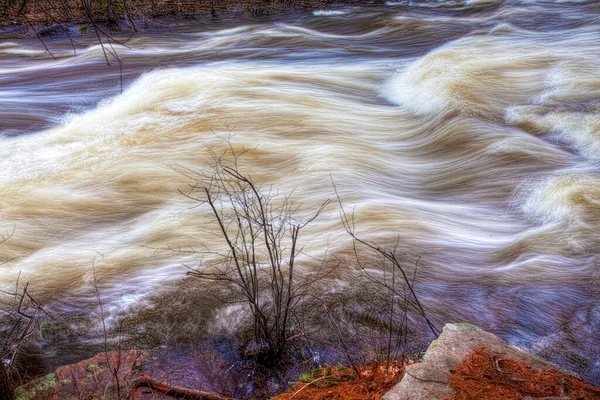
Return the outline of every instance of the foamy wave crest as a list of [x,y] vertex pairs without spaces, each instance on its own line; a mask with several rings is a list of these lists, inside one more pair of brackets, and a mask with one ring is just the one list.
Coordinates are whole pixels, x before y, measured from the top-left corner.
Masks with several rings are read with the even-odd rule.
[[[514,53],[511,42],[495,35],[463,39],[431,52],[391,78],[382,89],[383,96],[391,102],[403,106],[418,115],[427,115],[454,112],[481,116],[497,120],[502,118],[505,107],[511,104],[524,102],[537,93],[543,75],[540,71],[549,55],[539,51],[531,53],[525,58]],[[531,73],[521,73],[528,66]]]
[[544,89],[531,105],[508,108],[506,115],[506,121],[536,134],[546,134],[574,149],[578,153],[587,158],[596,160],[600,158],[600,105],[597,100],[600,96],[600,70],[595,59],[589,53],[587,57],[576,60],[561,61],[547,71],[544,83]]
[[[545,93],[549,76],[555,73],[555,65],[561,65],[569,70],[569,64],[582,57],[590,58],[589,53],[596,53],[600,40],[599,36],[588,31],[583,31],[566,40],[551,40],[545,35],[530,33],[527,40],[520,36],[526,33],[494,28],[489,35],[479,35],[458,40],[433,51],[398,72],[384,84],[380,94],[389,101],[422,116],[449,113],[465,114],[498,122],[503,121],[507,109],[516,105],[536,105],[542,95],[551,97],[557,94]],[[570,85],[566,77],[561,86]]]
[[537,252],[572,257],[584,257],[595,253],[600,243],[600,239],[596,234],[600,212],[600,176],[584,171],[574,171],[561,173],[543,180],[539,183],[533,185],[524,191],[525,197],[521,206],[524,213],[533,218],[538,223],[538,228],[528,230],[521,235],[518,245],[521,249],[533,249]]
[[501,0],[466,0],[465,5],[470,6],[480,5],[497,4],[501,3]]
[[341,16],[347,14],[347,12],[346,11],[336,10],[316,10],[312,12],[314,16]]
[[575,173],[565,173],[553,177],[545,181],[532,190],[529,197],[522,207],[528,215],[533,215],[543,222],[566,221],[573,223],[580,222],[592,222],[600,213],[600,177],[589,174]]

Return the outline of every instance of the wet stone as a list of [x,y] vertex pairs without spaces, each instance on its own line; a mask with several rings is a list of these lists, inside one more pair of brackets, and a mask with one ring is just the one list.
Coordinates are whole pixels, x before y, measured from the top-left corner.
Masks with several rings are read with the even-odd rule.
[[407,367],[401,380],[392,390],[382,397],[382,400],[440,400],[450,395],[452,391],[448,384],[448,376],[468,355],[480,347],[485,347],[492,353],[524,362],[532,362],[531,368],[540,371],[549,368],[575,376],[575,374],[560,367],[531,353],[526,352],[516,347],[509,345],[500,338],[473,325],[464,323],[445,324],[443,331],[438,338],[431,343],[421,362]]

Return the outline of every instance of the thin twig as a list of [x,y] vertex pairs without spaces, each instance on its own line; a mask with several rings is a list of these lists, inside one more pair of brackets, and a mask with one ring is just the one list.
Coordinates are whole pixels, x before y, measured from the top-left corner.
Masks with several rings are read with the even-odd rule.
[[314,380],[305,384],[302,388],[297,391],[291,396],[290,395],[290,399],[294,397],[307,387],[315,383],[324,379],[330,378],[335,376],[339,376],[342,374],[337,373],[335,374],[333,374],[321,377]]

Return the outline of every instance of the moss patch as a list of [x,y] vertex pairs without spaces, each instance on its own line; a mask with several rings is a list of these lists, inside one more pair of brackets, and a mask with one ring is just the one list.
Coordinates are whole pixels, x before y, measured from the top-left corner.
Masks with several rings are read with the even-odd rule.
[[93,373],[98,372],[102,372],[104,369],[98,365],[94,364],[91,364],[87,366],[86,370]]

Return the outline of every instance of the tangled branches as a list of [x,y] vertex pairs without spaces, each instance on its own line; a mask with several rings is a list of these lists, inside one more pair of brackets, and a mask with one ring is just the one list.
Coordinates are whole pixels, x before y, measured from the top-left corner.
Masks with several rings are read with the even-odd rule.
[[295,218],[297,208],[288,196],[279,196],[271,191],[263,191],[249,177],[230,167],[218,162],[212,175],[191,186],[188,191],[182,193],[187,197],[207,206],[215,219],[218,233],[226,245],[227,254],[220,254],[207,250],[204,255],[216,256],[217,261],[189,272],[191,276],[220,285],[231,297],[231,302],[243,302],[252,316],[253,346],[251,353],[260,363],[271,364],[281,361],[291,339],[303,334],[293,327],[293,322],[306,297],[308,288],[317,281],[324,278],[326,272],[321,273],[322,268],[310,278],[300,278],[296,270],[297,259],[302,250],[298,240],[301,230],[317,218],[330,201],[325,201],[312,216],[305,220]]

